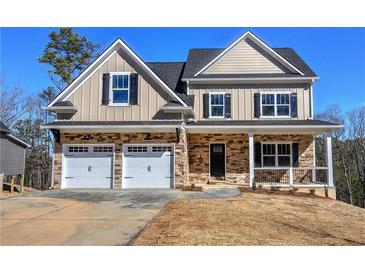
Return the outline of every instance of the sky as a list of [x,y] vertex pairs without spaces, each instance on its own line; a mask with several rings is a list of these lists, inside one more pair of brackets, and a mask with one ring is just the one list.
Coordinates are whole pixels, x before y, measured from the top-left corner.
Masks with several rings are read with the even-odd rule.
[[[189,48],[224,48],[228,46],[249,29],[271,47],[292,47],[317,74],[321,78],[314,84],[314,108],[316,113],[323,111],[328,105],[337,104],[345,111],[365,104],[365,28],[243,28],[238,28],[74,28],[75,32],[79,33],[100,46],[99,51],[102,51],[118,38],[122,39],[145,61],[185,61]],[[47,34],[59,28],[0,28],[0,60],[1,76],[7,85],[17,85],[22,89],[25,95],[35,95],[44,88],[52,84],[47,73],[46,67],[37,61],[49,39]]]

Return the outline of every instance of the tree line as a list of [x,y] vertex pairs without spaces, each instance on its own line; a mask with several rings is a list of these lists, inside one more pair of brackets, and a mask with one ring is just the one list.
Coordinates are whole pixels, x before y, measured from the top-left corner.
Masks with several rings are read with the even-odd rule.
[[[72,28],[62,28],[57,32],[53,31],[49,35],[49,41],[45,46],[43,54],[38,60],[41,65],[45,65],[50,79],[54,85],[46,87],[35,96],[25,97],[20,87],[7,84],[4,79],[0,79],[1,89],[0,114],[1,120],[19,137],[32,146],[27,150],[25,167],[26,171],[50,169],[52,164],[51,157],[54,145],[49,131],[39,129],[41,124],[51,122],[55,117],[41,108],[47,105],[83,70],[97,57],[97,50],[99,46],[73,31]],[[332,140],[333,152],[334,179],[337,190],[337,199],[361,207],[365,207],[365,105],[361,106],[344,114],[338,105],[328,106],[325,111],[316,115],[316,119],[343,124],[345,128],[334,131]],[[316,142],[316,157],[318,166],[326,166],[326,155],[324,139],[321,135]]]

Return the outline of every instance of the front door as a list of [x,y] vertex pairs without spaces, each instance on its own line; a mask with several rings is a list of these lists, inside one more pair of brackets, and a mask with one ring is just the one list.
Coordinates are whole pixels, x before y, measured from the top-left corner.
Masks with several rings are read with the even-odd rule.
[[215,177],[225,177],[225,144],[210,144],[210,176]]

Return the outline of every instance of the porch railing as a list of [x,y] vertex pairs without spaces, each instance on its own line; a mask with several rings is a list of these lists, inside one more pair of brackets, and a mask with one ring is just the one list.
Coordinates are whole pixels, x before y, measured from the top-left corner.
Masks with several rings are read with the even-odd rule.
[[281,186],[291,186],[295,187],[306,186],[312,186],[327,185],[327,181],[328,171],[327,167],[312,167],[302,168],[290,167],[286,168],[282,167],[258,167],[254,169],[254,182],[256,185]]

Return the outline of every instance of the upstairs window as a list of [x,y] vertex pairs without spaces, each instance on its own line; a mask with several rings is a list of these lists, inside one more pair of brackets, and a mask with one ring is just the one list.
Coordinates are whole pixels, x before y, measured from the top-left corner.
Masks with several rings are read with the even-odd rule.
[[288,93],[262,93],[261,96],[261,108],[262,117],[290,117],[290,94]]
[[210,96],[210,117],[217,118],[224,118],[224,93],[211,93]]
[[129,103],[130,78],[130,74],[124,73],[114,73],[116,74],[111,74],[111,81],[110,88],[111,86],[110,95],[111,104],[114,105],[128,105]]

